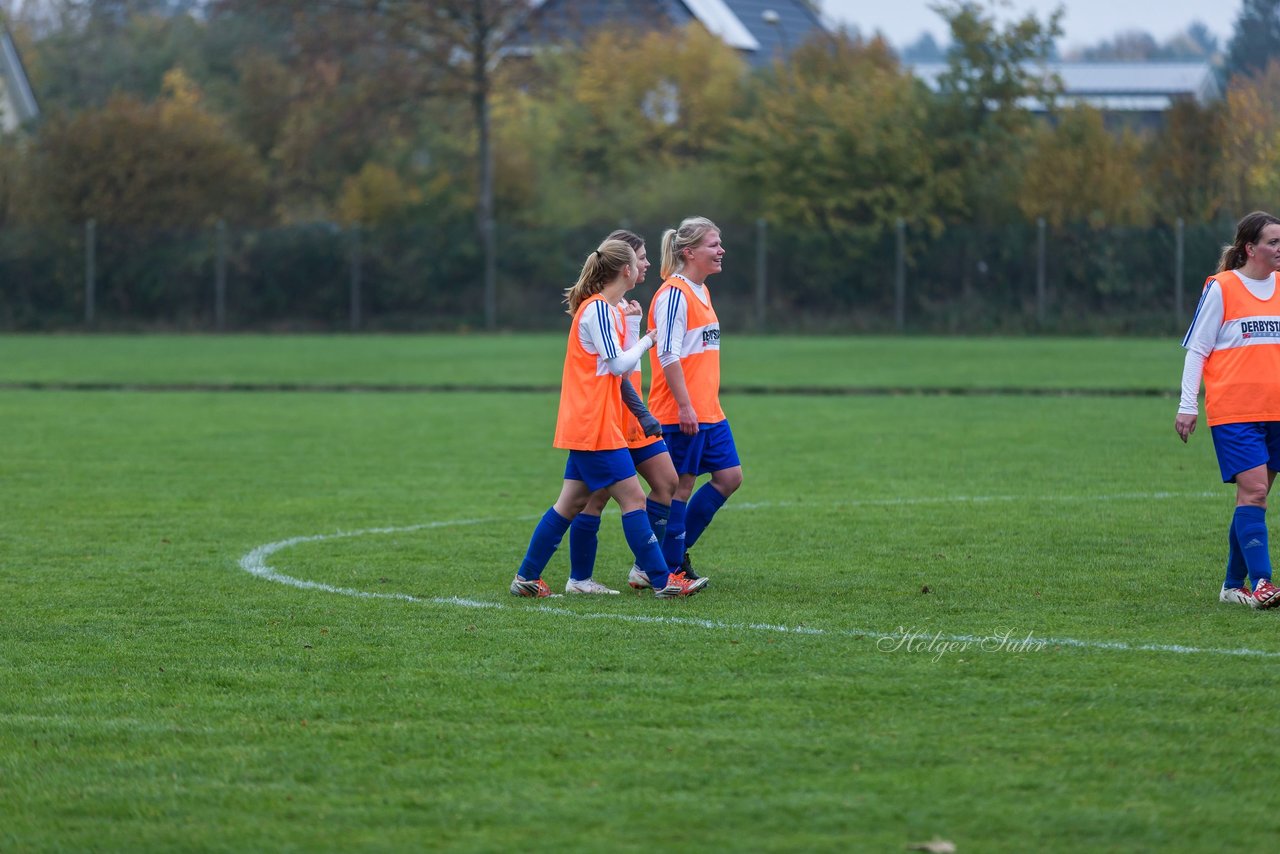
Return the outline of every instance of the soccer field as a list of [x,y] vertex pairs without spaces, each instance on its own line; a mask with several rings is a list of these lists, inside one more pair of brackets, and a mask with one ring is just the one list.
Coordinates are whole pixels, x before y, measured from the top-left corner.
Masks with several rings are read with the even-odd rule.
[[[557,384],[564,340],[547,335],[461,338],[0,338],[0,567],[0,851],[97,850],[897,851],[938,838],[966,852],[1269,850],[1277,766],[1264,747],[1280,664],[1280,616],[1217,603],[1233,491],[1219,484],[1207,429],[1182,446],[1172,428],[1181,355],[1174,341],[747,339],[725,349],[726,399],[746,478],[694,551],[708,592],[681,602],[636,595],[520,600],[506,592],[535,520],[556,496],[565,458],[550,446],[557,397],[536,389]],[[615,510],[605,516],[596,577],[619,587],[631,563]],[[445,392],[307,391],[305,387],[434,387],[453,384],[497,389]],[[904,391],[894,394],[755,394],[747,388],[818,388]],[[563,546],[545,575],[560,590],[568,570]]]

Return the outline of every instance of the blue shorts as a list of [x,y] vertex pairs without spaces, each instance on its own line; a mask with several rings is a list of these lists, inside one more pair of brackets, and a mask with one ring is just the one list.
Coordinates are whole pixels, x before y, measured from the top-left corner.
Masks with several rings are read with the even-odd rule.
[[739,466],[740,462],[728,421],[724,420],[712,425],[700,424],[698,433],[692,436],[682,434],[678,425],[663,425],[664,435],[677,473],[697,475],[719,471]]
[[634,448],[630,449],[630,453],[633,463],[637,466],[645,461],[662,453],[669,453],[667,445],[664,440],[660,439],[658,441],[638,448]]
[[635,476],[636,472],[630,452],[625,448],[615,450],[597,451],[570,450],[564,476],[565,480],[576,480],[584,482],[590,490],[595,491]]
[[1223,424],[1211,427],[1211,433],[1222,477],[1224,483],[1234,482],[1237,474],[1264,464],[1272,471],[1280,471],[1280,422],[1246,422]]

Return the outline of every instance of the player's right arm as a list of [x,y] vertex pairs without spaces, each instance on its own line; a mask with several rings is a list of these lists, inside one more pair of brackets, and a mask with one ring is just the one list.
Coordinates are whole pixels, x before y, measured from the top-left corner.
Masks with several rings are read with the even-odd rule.
[[652,317],[657,335],[657,354],[670,392],[677,405],[680,430],[683,434],[694,435],[699,431],[698,415],[691,401],[681,363],[682,344],[687,327],[687,307],[682,293],[678,288],[669,287],[659,294],[655,303]]
[[1205,362],[1216,345],[1224,314],[1224,308],[1221,288],[1218,282],[1214,281],[1205,288],[1189,329],[1181,345],[1186,349],[1178,410],[1175,420],[1175,430],[1184,443],[1195,430],[1198,419],[1198,396]]
[[687,388],[683,371],[679,359],[663,366],[663,370],[667,383],[672,395],[678,406],[679,422],[681,432],[688,435],[695,435],[699,430],[699,423],[697,413],[691,401]]
[[631,372],[636,368],[642,356],[653,344],[653,337],[647,334],[625,350],[621,349],[614,316],[618,309],[602,301],[597,301],[588,307],[579,324],[579,336],[587,352],[596,353],[612,375],[622,376]]

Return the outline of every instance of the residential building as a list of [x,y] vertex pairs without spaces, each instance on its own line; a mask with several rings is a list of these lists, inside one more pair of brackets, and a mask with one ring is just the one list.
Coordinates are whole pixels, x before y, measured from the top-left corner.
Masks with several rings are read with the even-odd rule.
[[736,49],[754,66],[761,66],[786,57],[793,50],[816,35],[828,33],[829,28],[812,5],[801,0],[544,0],[531,11],[515,44],[515,52],[527,52],[540,46],[567,41],[578,42],[588,33],[606,26],[620,26],[653,29],[698,23]]
[[33,94],[25,71],[13,41],[7,29],[0,23],[0,133],[11,132],[21,125],[35,118],[39,113],[38,106]]

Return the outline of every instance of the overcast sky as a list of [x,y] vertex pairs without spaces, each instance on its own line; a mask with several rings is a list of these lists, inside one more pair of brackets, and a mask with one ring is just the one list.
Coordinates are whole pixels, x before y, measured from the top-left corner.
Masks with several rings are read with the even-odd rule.
[[[1058,44],[1061,49],[1092,44],[1114,37],[1119,32],[1136,29],[1148,32],[1161,42],[1199,19],[1226,45],[1242,6],[1242,0],[1060,0],[1010,0],[1014,16],[1033,12],[1043,20],[1057,6],[1066,9],[1062,24],[1064,35]],[[944,23],[929,7],[937,4],[932,0],[822,0],[822,8],[835,23],[856,26],[865,36],[879,30],[896,46],[913,43],[923,31],[930,31],[941,43],[946,41],[948,32]]]

